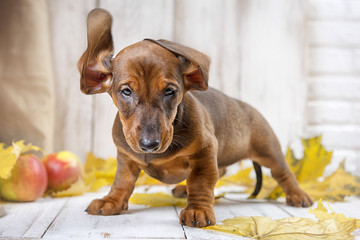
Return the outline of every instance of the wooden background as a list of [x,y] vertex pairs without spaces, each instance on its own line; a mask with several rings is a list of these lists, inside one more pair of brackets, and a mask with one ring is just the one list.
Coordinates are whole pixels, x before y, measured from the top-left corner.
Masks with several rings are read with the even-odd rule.
[[172,40],[199,50],[209,55],[212,59],[209,84],[233,97],[241,99],[256,107],[268,120],[278,136],[285,152],[285,147],[303,134],[305,121],[306,87],[306,40],[305,1],[299,0],[195,0],[76,0],[48,1],[51,39],[55,79],[56,107],[55,116],[54,151],[65,150],[75,151],[83,160],[89,150],[102,157],[117,156],[111,135],[112,123],[116,113],[116,108],[107,94],[88,96],[82,94],[79,87],[79,74],[76,67],[77,61],[86,48],[86,18],[89,11],[97,6],[106,9],[113,15],[114,24],[112,29],[116,53],[129,44],[148,38]]

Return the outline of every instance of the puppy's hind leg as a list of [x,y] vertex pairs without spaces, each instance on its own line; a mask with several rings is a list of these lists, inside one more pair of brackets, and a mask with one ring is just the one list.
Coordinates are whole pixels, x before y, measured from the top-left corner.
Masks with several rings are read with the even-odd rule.
[[254,109],[249,109],[252,115],[251,130],[251,149],[249,149],[249,158],[263,166],[270,168],[273,178],[277,181],[284,191],[286,195],[286,203],[289,205],[299,207],[310,207],[313,203],[312,199],[301,189],[294,175],[290,170],[281,149],[280,144],[275,134],[265,119]]
[[272,153],[267,151],[265,151],[269,154],[263,155],[259,155],[253,158],[256,161],[261,165],[270,168],[271,172],[273,178],[277,181],[284,191],[286,195],[286,201],[287,205],[299,207],[310,207],[313,203],[312,199],[301,189],[294,175],[290,170],[281,151],[280,150]]

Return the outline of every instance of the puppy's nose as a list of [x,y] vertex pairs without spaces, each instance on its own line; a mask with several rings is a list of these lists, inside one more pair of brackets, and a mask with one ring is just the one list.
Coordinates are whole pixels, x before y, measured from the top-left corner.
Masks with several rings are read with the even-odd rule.
[[142,139],[139,141],[139,145],[142,150],[146,152],[152,152],[158,150],[160,145],[160,140],[156,139]]

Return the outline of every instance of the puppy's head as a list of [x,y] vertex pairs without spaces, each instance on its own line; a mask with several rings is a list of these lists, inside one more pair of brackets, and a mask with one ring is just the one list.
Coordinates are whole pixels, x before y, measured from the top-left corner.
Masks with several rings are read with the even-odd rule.
[[208,86],[208,73],[210,62],[209,58],[204,54],[190,48],[168,41],[147,39],[127,47],[121,51],[113,59],[113,45],[111,33],[111,27],[112,21],[109,13],[101,9],[95,9],[88,14],[88,47],[80,59],[78,65],[81,75],[81,90],[86,94],[91,94],[108,92],[111,96],[118,109],[126,141],[133,151],[140,153],[162,153],[169,147],[173,139],[173,124],[176,118],[178,107],[181,103],[184,95],[188,90],[206,90]]

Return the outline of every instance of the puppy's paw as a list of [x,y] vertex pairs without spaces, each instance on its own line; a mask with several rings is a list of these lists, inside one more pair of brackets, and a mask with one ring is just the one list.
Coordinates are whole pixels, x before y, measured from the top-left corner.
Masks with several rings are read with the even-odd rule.
[[128,208],[128,202],[124,203],[120,201],[118,201],[108,197],[104,197],[103,199],[97,199],[93,200],[85,211],[89,214],[94,215],[114,215],[119,214]]
[[212,209],[211,210],[195,209],[186,208],[181,211],[180,218],[180,223],[181,225],[185,225],[191,227],[200,227],[198,228],[205,227],[211,225],[215,225],[216,221],[215,215]]
[[313,203],[313,201],[310,196],[301,189],[299,188],[293,190],[288,194],[286,196],[286,201],[287,205],[291,206],[300,207],[310,207]]

